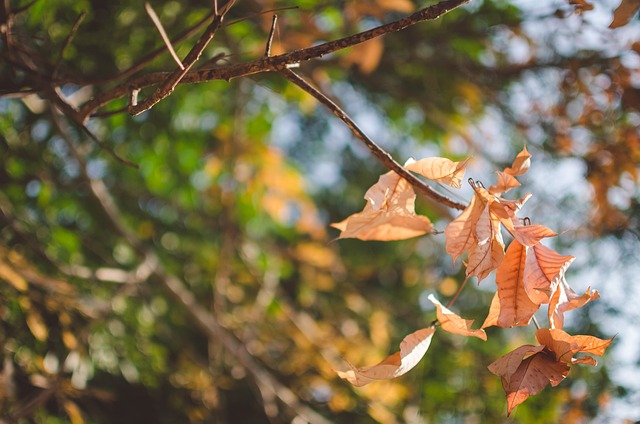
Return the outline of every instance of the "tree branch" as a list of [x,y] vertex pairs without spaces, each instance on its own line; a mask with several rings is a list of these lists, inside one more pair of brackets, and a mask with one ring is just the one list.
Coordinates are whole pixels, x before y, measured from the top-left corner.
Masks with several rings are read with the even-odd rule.
[[283,76],[311,95],[330,110],[333,114],[341,120],[349,127],[356,137],[364,143],[378,160],[388,168],[394,171],[422,193],[440,203],[452,208],[460,210],[464,210],[467,206],[437,192],[414,175],[393,159],[391,155],[379,146],[365,134],[349,116],[334,102],[289,69],[286,67],[280,70]]
[[[197,70],[185,73],[179,81],[181,83],[197,83],[215,80],[229,80],[240,77],[277,70],[289,65],[322,57],[326,55],[390,33],[399,31],[423,21],[437,19],[450,11],[467,3],[472,0],[444,0],[436,4],[426,7],[407,17],[346,37],[307,48],[269,57],[265,57],[250,62],[235,64],[214,69]],[[116,86],[98,95],[83,105],[80,110],[80,114],[84,120],[88,119],[95,111],[113,100],[128,95],[132,89],[140,89],[156,85],[166,80],[169,74],[165,72],[147,74]]]
[[[213,20],[204,33],[197,41],[182,63],[182,67],[180,67],[170,74],[152,95],[139,104],[134,101],[129,107],[130,114],[137,115],[149,109],[172,93],[185,75],[200,57],[202,53],[221,25],[225,15],[236,1],[230,0],[228,2],[220,13],[216,13]],[[132,91],[140,88],[131,86]]]

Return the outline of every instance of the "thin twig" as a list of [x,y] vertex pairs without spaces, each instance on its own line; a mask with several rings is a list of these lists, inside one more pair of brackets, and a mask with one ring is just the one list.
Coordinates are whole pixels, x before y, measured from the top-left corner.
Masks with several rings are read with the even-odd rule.
[[168,36],[158,16],[150,4],[151,3],[145,2],[145,9],[154,24],[173,59],[178,65],[181,70],[184,70],[184,66],[181,61],[174,49]]
[[[444,0],[436,4],[426,7],[407,17],[376,27],[372,29],[336,40],[320,44],[315,46],[245,63],[235,64],[214,69],[205,69],[188,72],[180,79],[180,83],[196,83],[215,80],[229,80],[236,78],[264,72],[275,71],[284,66],[319,58],[330,53],[350,47],[389,33],[399,31],[423,21],[435,20],[454,9],[467,3],[472,0]],[[148,74],[123,83],[103,92],[82,106],[81,113],[84,121],[98,109],[115,99],[128,95],[132,87],[139,89],[156,85],[166,80],[169,74],[165,72]]]
[[391,155],[379,146],[365,134],[349,116],[334,102],[292,71],[285,67],[280,70],[283,76],[311,95],[322,104],[328,108],[332,113],[346,124],[352,131],[357,138],[364,143],[378,160],[388,168],[395,172],[424,194],[430,197],[440,203],[455,209],[462,210],[466,208],[465,205],[439,193],[419,179],[393,159]]
[[466,285],[466,284],[469,279],[469,277],[467,276],[454,295],[449,301],[446,306],[448,308],[452,306],[459,296]]
[[532,316],[532,320],[537,330],[539,330],[541,328],[535,316],[536,315]]
[[130,115],[137,115],[149,109],[172,93],[188,71],[200,57],[205,48],[214,36],[222,23],[225,15],[235,2],[235,0],[229,0],[220,13],[215,15],[213,20],[204,33],[197,41],[182,63],[183,63],[183,69],[178,68],[168,76],[160,86],[146,99],[137,105],[131,104],[129,108]]
[[86,15],[86,11],[82,11],[77,18],[72,27],[65,41],[60,50],[59,56],[54,66],[51,79],[55,81],[60,66],[64,57],[64,53],[69,46],[73,40],[75,36],[80,25],[84,19]]
[[277,23],[277,16],[275,13],[273,16],[270,32],[268,36],[267,42],[266,44],[264,57],[270,57],[271,55],[271,50],[273,38],[274,36]]

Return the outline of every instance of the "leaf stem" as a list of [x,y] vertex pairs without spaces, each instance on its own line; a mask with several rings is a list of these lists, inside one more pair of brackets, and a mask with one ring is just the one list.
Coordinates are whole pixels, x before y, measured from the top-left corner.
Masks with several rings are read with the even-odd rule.
[[453,305],[453,304],[457,299],[462,291],[466,285],[467,281],[468,281],[469,277],[467,276],[454,295],[451,299],[447,304],[446,307],[448,308]]

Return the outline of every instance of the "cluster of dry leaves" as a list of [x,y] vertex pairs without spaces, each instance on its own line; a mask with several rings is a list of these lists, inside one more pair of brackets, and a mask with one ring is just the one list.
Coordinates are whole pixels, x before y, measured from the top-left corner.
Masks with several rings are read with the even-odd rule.
[[[578,308],[599,297],[598,291],[589,289],[581,296],[571,288],[565,278],[565,272],[574,260],[574,256],[564,256],[541,244],[542,239],[557,236],[556,232],[542,225],[532,225],[528,218],[521,219],[516,215],[531,194],[518,199],[504,199],[503,195],[520,184],[516,178],[529,170],[531,156],[525,147],[518,155],[511,166],[497,173],[497,183],[487,189],[481,183],[468,179],[475,193],[466,209],[445,228],[446,251],[456,260],[466,253],[466,276],[482,280],[495,270],[497,290],[481,329],[471,329],[472,320],[465,320],[444,306],[431,294],[428,299],[436,306],[438,327],[450,333],[487,339],[484,327],[495,326],[506,328],[528,325],[543,303],[548,305],[549,328],[541,328],[535,333],[539,345],[522,345],[489,365],[489,371],[501,377],[507,397],[508,412],[549,384],[556,386],[566,377],[572,364],[597,365],[591,356],[573,358],[578,353],[602,354],[613,339],[603,340],[587,335],[572,336],[561,330],[565,312]],[[416,194],[408,182],[392,171],[380,176],[378,182],[365,193],[367,204],[362,211],[333,226],[341,231],[339,238],[357,238],[363,240],[401,240],[433,232],[433,226],[427,217],[415,213]],[[337,374],[355,386],[362,386],[374,381],[398,377],[412,369],[426,353],[436,329],[436,321],[429,326],[404,337],[399,351],[373,366],[355,367]],[[404,165],[407,169],[424,177],[460,189],[467,162],[454,162],[445,158],[427,158],[416,161],[411,159]],[[514,238],[506,249],[502,234],[503,228]]]

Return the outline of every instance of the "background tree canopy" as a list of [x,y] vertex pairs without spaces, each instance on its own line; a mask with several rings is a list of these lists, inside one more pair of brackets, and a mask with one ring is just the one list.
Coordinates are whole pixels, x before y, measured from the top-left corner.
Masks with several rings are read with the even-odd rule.
[[[387,170],[332,113],[277,72],[261,72],[230,79],[227,70],[263,58],[274,12],[279,14],[271,48],[272,57],[330,41],[398,20],[426,5],[409,0],[351,0],[339,1],[237,0],[193,69],[200,74],[222,75],[209,81],[182,85],[150,110],[134,117],[127,113],[131,88],[141,87],[140,102],[155,90],[137,83],[177,68],[141,1],[39,0],[35,2],[4,0],[0,13],[0,422],[93,423],[128,422],[306,422],[385,423],[564,422],[637,420],[640,387],[637,321],[640,195],[637,183],[640,163],[640,43],[635,2],[623,2],[610,29],[616,4],[609,2],[475,0],[442,16],[300,64],[299,74],[339,103],[369,135],[402,164],[409,157],[443,156],[457,161],[472,156],[467,175],[491,185],[495,171],[506,167],[525,144],[534,162],[515,194],[534,193],[525,214],[564,235],[548,243],[561,253],[577,256],[567,275],[578,291],[597,287],[603,298],[567,317],[571,333],[618,339],[596,369],[575,368],[560,386],[546,389],[517,408],[508,420],[500,379],[487,371],[489,364],[516,346],[533,341],[535,328],[488,329],[488,342],[441,333],[416,369],[404,377],[355,389],[336,376],[335,369],[378,362],[396,349],[402,338],[436,318],[428,294],[449,300],[464,281],[464,268],[445,253],[442,233],[389,243],[340,240],[329,226],[362,209],[364,192]],[[151,1],[179,57],[184,58],[213,19],[212,1]],[[480,285],[468,284],[453,307],[467,318],[483,321],[495,290],[492,275]],[[441,232],[458,212],[420,195],[416,206]],[[473,190],[452,191],[434,184],[434,189],[466,205]]]

